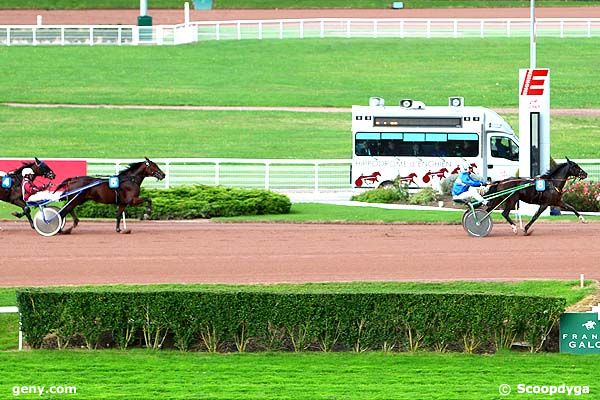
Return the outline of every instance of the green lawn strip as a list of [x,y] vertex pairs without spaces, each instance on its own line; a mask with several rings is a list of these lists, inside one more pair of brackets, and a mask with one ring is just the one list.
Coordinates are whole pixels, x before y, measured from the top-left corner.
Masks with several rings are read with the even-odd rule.
[[[450,95],[463,95],[467,105],[483,105],[489,107],[517,107],[518,69],[529,65],[529,38],[395,39],[342,39],[209,41],[187,46],[141,46],[137,47],[99,46],[0,47],[4,74],[0,74],[0,101],[99,104],[235,105],[258,106],[329,106],[348,107],[353,104],[366,104],[370,96],[383,96],[389,104],[396,104],[400,98],[414,98],[429,104],[446,104]],[[560,39],[539,37],[538,41],[537,64],[552,69],[552,106],[559,108],[587,108],[600,107],[600,80],[595,66],[600,38],[582,39]],[[382,54],[375,69],[373,63],[365,61],[365,54]],[[249,125],[241,121],[239,126]]]
[[0,353],[0,363],[5,366],[0,391],[7,398],[12,396],[13,386],[28,385],[68,385],[77,387],[77,398],[185,398],[228,399],[236,398],[253,399],[276,398],[303,399],[416,399],[497,399],[500,384],[509,384],[516,392],[518,384],[539,385],[587,385],[595,393],[598,389],[596,370],[600,358],[596,356],[578,356],[554,354],[518,354],[506,352],[490,356],[455,354],[417,353],[385,354],[377,352],[357,353],[324,353],[211,354],[186,354],[173,351],[153,352],[142,350],[123,351],[35,351]]
[[[257,0],[213,0],[213,9],[252,9],[313,8],[390,8],[391,3],[387,0]],[[1,0],[0,9],[134,9],[140,7],[137,2],[129,0],[36,0]],[[475,7],[529,7],[529,0],[503,0],[499,2],[495,0],[409,0],[404,2],[406,8],[452,8]],[[540,7],[560,6],[571,7],[596,5],[595,0],[537,0],[536,5]],[[175,0],[153,0],[148,4],[151,8],[149,13],[151,16],[154,9],[182,9],[182,2]]]
[[[461,224],[463,209],[457,209],[453,212],[443,211],[389,209],[366,205],[362,207],[314,203],[294,203],[289,214],[230,217],[226,218],[214,218],[213,221],[222,222],[294,222],[299,223],[303,222],[344,223],[403,223],[426,224]],[[541,217],[539,221],[578,221],[573,215],[562,215],[555,217]],[[494,222],[501,223],[506,223],[504,219],[500,213],[494,213],[492,217]],[[585,216],[590,220],[600,220],[600,216]],[[523,216],[524,223],[531,217]]]
[[[397,223],[424,224],[443,224],[460,225],[463,211],[461,208],[451,212],[445,211],[387,209],[369,205],[359,206],[350,206],[315,203],[294,203],[289,214],[266,215],[215,218],[211,221],[220,222],[274,222],[297,223]],[[0,202],[0,218],[10,223],[17,220],[10,212],[17,210],[16,206]],[[578,220],[572,215],[560,215],[562,216],[542,217],[538,221],[549,222],[574,222]],[[498,213],[494,213],[492,217],[495,223],[505,224],[504,218]],[[600,216],[586,216],[586,220],[593,221],[600,221]],[[524,223],[531,217],[523,216]],[[24,227],[26,222],[22,219]]]
[[[351,159],[351,113],[308,113],[265,111],[189,111],[90,109],[25,109],[0,106],[0,125],[3,131],[3,157],[30,157],[35,155],[39,157],[138,158],[142,156],[168,158],[192,157],[282,159]],[[600,142],[595,137],[600,128],[600,117],[552,116],[551,153],[554,158],[596,158],[600,151]],[[504,114],[505,119],[517,130],[519,120],[516,114]],[[129,143],[125,147],[118,143]]]
[[[586,281],[586,285],[583,289],[579,289],[579,281],[535,280],[508,282],[480,281],[424,282],[341,282],[290,284],[265,284],[243,285],[215,284],[167,284],[145,285],[97,285],[75,286],[62,286],[43,288],[46,290],[57,291],[134,291],[177,290],[201,290],[221,292],[241,291],[282,293],[286,292],[301,293],[390,293],[403,292],[426,293],[477,293],[515,295],[533,295],[565,298],[569,305],[574,304],[597,289],[594,281]],[[12,291],[14,297],[14,289],[8,289]]]

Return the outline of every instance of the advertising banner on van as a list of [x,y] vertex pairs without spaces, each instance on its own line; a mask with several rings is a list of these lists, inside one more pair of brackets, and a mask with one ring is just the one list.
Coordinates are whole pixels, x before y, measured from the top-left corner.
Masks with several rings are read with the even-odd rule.
[[[70,177],[77,176],[87,175],[87,162],[82,160],[39,160],[44,161],[53,171],[57,177],[51,181],[43,177],[37,177],[35,182],[38,184],[45,184],[51,182],[56,186],[65,179]],[[36,161],[33,159],[0,159],[0,171],[11,172],[21,167],[25,163],[30,163]]]

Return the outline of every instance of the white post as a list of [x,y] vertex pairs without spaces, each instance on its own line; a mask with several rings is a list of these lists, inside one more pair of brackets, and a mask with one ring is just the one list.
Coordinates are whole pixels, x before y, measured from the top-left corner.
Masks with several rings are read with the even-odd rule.
[[122,45],[122,28],[120,27],[118,27],[118,35],[117,37],[118,45]]
[[584,288],[585,284],[585,281],[584,274],[580,274],[580,288]]
[[561,39],[564,38],[564,20],[561,20],[560,23],[560,37]]
[[280,21],[279,26],[279,38],[282,39],[283,39],[283,21]]
[[270,163],[266,162],[265,163],[265,189],[267,190],[269,189],[270,181]]
[[304,37],[304,20],[301,20],[300,23],[300,38],[303,39]]
[[535,70],[536,66],[536,33],[535,10],[535,0],[530,0],[530,68]]
[[165,167],[166,171],[165,188],[168,189],[170,188],[170,179],[171,175],[170,166],[170,162],[167,161]]
[[220,40],[220,24],[218,21],[215,26],[215,31],[216,37],[215,35],[216,40]]
[[346,34],[347,38],[350,38],[351,36],[351,21],[349,20],[347,20],[347,30]]
[[140,16],[146,16],[147,14],[148,7],[147,2],[147,0],[140,0]]
[[36,21],[38,26],[41,26],[42,24],[42,17],[41,15],[37,15],[37,21]]
[[92,27],[90,27],[89,36],[90,46],[92,46],[94,44],[93,31],[94,28]]
[[453,24],[454,38],[457,38],[458,36],[458,21],[456,20],[454,20]]
[[185,2],[184,5],[184,22],[186,27],[189,25],[190,21],[190,11],[189,2]]
[[263,30],[262,21],[259,21],[258,26],[259,34],[258,39],[261,40],[263,39]]
[[509,20],[507,20],[507,37],[511,38],[511,21]]
[[373,22],[373,37],[376,38],[378,37],[378,22],[379,21],[375,20]]
[[483,38],[484,38],[484,20],[481,20],[480,25],[480,37]]
[[32,43],[33,45],[37,45],[37,28],[35,27],[33,27],[32,32]]
[[10,46],[11,44],[11,29],[9,26],[7,29],[7,46]]
[[[324,38],[324,20],[321,20],[320,23],[320,38]],[[588,30],[589,32],[589,29]]]
[[427,20],[427,25],[426,23],[427,28],[425,29],[427,29],[427,33],[426,34],[427,38],[431,38],[431,20]]
[[240,40],[241,40],[241,24],[238,20],[237,25],[237,39]]
[[220,183],[220,166],[219,162],[216,162],[215,165],[215,184],[217,187]]
[[319,163],[317,162],[315,162],[314,169],[314,189],[315,193],[318,193],[319,191]]

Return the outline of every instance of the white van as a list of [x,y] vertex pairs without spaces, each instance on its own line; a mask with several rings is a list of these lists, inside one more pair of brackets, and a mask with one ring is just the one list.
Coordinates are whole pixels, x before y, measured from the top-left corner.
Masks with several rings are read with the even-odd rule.
[[494,111],[483,107],[466,107],[462,97],[450,97],[448,106],[427,106],[422,102],[405,99],[397,106],[385,106],[382,98],[371,97],[368,106],[352,106],[352,134],[353,156],[351,179],[355,188],[370,188],[390,185],[397,177],[411,188],[431,186],[439,190],[440,181],[457,172],[460,162],[467,161],[476,167],[475,172],[486,179],[499,180],[515,175],[518,169],[519,143],[511,126]]

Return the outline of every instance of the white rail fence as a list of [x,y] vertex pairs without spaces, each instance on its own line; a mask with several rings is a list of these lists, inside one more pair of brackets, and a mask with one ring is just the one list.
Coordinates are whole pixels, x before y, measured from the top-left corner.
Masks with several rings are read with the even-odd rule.
[[[167,175],[162,182],[150,177],[144,181],[144,187],[153,188],[167,188],[180,185],[190,184],[220,185],[232,187],[255,188],[262,188],[285,193],[306,192],[323,193],[352,190],[350,179],[351,160],[343,159],[324,160],[238,159],[180,158],[182,159],[153,159]],[[113,175],[130,163],[140,160],[118,159],[88,159],[88,174],[106,176]],[[589,180],[600,181],[600,159],[575,160],[589,175]],[[555,160],[560,163],[566,160]]]
[[[187,25],[159,25],[151,27],[140,27],[132,25],[26,25],[0,26],[0,45],[138,45],[142,44],[173,45],[211,40],[245,40],[321,38],[406,38],[529,37],[529,19],[348,19],[322,18],[316,19],[246,20],[224,21],[192,22]],[[583,19],[579,18],[565,19],[541,19],[537,20],[537,37],[584,38],[600,37],[600,19]]]

